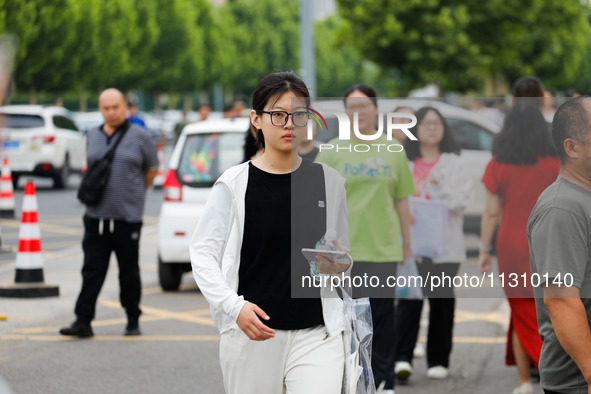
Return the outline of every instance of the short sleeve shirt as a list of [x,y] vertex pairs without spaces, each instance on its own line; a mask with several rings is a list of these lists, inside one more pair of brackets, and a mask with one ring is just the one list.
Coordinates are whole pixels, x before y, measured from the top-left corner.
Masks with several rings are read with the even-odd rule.
[[[323,162],[335,169],[346,179],[347,205],[352,256],[355,261],[374,262],[388,262],[401,261],[403,257],[400,222],[394,202],[414,194],[415,190],[413,179],[405,152],[390,152],[387,148],[392,142],[383,137],[368,144],[361,143],[354,140],[346,141],[335,139],[329,142],[335,148],[328,150],[321,149],[315,161]],[[364,151],[369,147],[370,151]]]
[[[86,215],[92,218],[101,219],[113,219],[136,223],[142,221],[144,209],[146,190],[146,175],[149,170],[158,168],[157,146],[147,133],[139,126],[131,124],[116,149],[111,168],[111,173],[99,205],[86,207]],[[101,127],[93,128],[88,134],[87,141],[87,159],[89,168],[95,162],[101,159],[122,135],[121,127],[109,139]]]
[[[542,193],[530,216],[527,232],[530,248],[530,261],[532,275],[543,278],[547,275],[551,282],[555,278],[566,284],[571,284],[580,289],[581,299],[586,310],[588,322],[591,328],[591,192],[580,186],[560,178]],[[547,310],[543,301],[543,286],[534,289],[540,336],[543,342],[539,366],[541,373],[541,386],[545,389],[561,392],[578,393],[587,392],[587,383],[575,363],[561,346],[556,336]]]

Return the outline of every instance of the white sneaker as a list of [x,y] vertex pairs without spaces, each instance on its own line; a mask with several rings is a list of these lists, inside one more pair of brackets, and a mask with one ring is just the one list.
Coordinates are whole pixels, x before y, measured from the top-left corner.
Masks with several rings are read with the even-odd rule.
[[513,390],[513,394],[532,394],[533,392],[533,388],[531,383],[529,382],[524,382]]
[[395,370],[394,370],[396,378],[400,380],[407,380],[409,379],[411,375],[413,370],[412,365],[408,362],[404,361],[400,361],[395,363]]
[[427,377],[430,379],[445,379],[449,376],[449,372],[448,368],[439,365],[434,367],[428,368],[427,373]]
[[385,381],[382,381],[382,382],[378,388],[377,389],[376,393],[379,394],[395,394],[395,393],[394,389],[384,389],[385,383]]
[[414,358],[421,358],[425,357],[425,350],[422,344],[418,342],[417,342],[414,348],[413,353]]

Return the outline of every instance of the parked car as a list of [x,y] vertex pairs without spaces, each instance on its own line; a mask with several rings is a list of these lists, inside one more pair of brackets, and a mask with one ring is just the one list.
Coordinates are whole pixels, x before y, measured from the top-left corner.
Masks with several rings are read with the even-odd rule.
[[[465,232],[479,234],[480,230],[480,221],[484,206],[486,193],[484,187],[480,181],[484,173],[486,166],[492,157],[491,151],[494,137],[500,130],[499,125],[485,117],[472,111],[436,100],[396,98],[397,99],[378,99],[378,111],[383,114],[391,112],[398,107],[409,107],[417,111],[420,107],[430,106],[439,110],[448,123],[461,149],[461,156],[473,181],[475,190],[475,197],[473,202],[464,212],[465,219],[464,228]],[[326,101],[317,101],[312,106],[326,118],[328,126],[328,132],[319,132],[317,138],[322,141],[328,141],[338,135],[338,121],[330,111],[339,111],[344,112],[343,100],[328,100]]]
[[61,107],[33,105],[11,105],[0,107],[0,115],[3,119],[0,131],[2,155],[8,157],[11,167],[13,182],[16,188],[19,177],[25,175],[32,175],[53,178],[55,188],[63,188],[67,186],[68,177],[72,171],[80,172],[86,163],[85,140],[85,134],[80,132],[71,117],[69,111]]
[[163,185],[164,199],[160,213],[158,227],[158,270],[161,287],[165,290],[177,290],[184,272],[191,270],[189,251],[190,238],[199,219],[212,186],[220,175],[227,169],[241,162],[243,155],[244,135],[250,124],[250,118],[218,119],[189,124],[183,129],[170,157],[167,174]]
[[87,112],[72,112],[72,118],[78,127],[81,132],[88,133],[92,129],[101,125],[104,123],[104,118],[101,112],[97,111],[91,111]]

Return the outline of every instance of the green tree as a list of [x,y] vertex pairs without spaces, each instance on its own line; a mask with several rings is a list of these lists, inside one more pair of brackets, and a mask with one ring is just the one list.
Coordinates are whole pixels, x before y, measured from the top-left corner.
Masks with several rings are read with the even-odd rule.
[[75,85],[78,90],[90,89],[96,90],[112,86],[123,77],[130,75],[136,69],[131,50],[139,45],[142,35],[142,23],[139,19],[135,9],[135,0],[104,0],[99,2],[92,0],[73,0],[83,5],[83,18],[77,26],[79,65],[75,80]]
[[36,91],[59,92],[72,87],[72,76],[76,73],[76,62],[72,60],[76,55],[77,49],[77,33],[74,27],[81,17],[81,5],[74,0],[55,0],[48,2],[41,0],[23,1],[19,0],[15,1],[10,0],[4,4],[4,24],[6,31],[15,33],[19,38],[19,48],[17,57],[16,80],[17,86],[31,90],[31,100],[35,101]]
[[196,1],[192,0],[156,0],[157,8],[157,21],[160,31],[158,39],[152,49],[149,70],[142,84],[147,90],[154,92],[185,92],[200,89],[212,83],[205,58],[215,54],[207,52],[209,40],[206,36],[210,25],[211,15],[210,4],[205,0]]
[[316,23],[315,30],[316,64],[317,91],[315,96],[322,97],[339,97],[352,85],[358,83],[364,83],[372,86],[376,81],[375,76],[372,72],[372,64],[368,61],[364,60],[358,52],[349,43],[338,37],[338,33],[341,23],[336,17],[332,17]]
[[134,12],[137,18],[137,41],[131,42],[127,49],[130,54],[130,60],[131,66],[114,79],[114,85],[123,91],[142,87],[147,77],[149,79],[150,66],[153,60],[153,48],[159,38],[161,29],[158,23],[158,11],[157,4],[153,1],[149,1],[135,0]]
[[511,80],[522,74],[536,74],[551,85],[574,78],[580,56],[580,50],[589,31],[581,3],[558,0],[530,0],[525,2],[445,0],[339,0],[339,10],[347,23],[343,33],[363,55],[386,68],[393,68],[400,73],[400,85],[407,90],[434,81],[445,89],[461,91],[480,89],[486,77],[499,77]]
[[286,70],[297,70],[299,66],[299,9],[297,0],[229,0],[220,10],[223,23],[220,44],[220,63],[223,67],[224,73],[220,78],[223,82],[237,92],[249,94],[262,76],[271,72]]

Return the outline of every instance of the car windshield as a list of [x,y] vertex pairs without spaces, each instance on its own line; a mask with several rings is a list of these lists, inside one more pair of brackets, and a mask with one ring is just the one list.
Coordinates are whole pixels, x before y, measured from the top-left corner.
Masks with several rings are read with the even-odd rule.
[[41,116],[33,115],[11,114],[0,114],[1,119],[0,122],[1,126],[5,128],[18,129],[32,128],[43,127],[45,123],[43,118]]
[[212,133],[210,134],[199,134],[187,135],[181,156],[177,172],[179,180],[184,184],[196,187],[210,187],[225,170],[241,161],[243,154],[242,146],[244,142],[244,133]]

